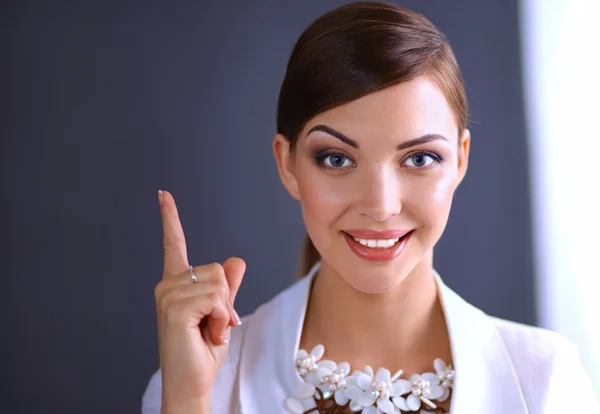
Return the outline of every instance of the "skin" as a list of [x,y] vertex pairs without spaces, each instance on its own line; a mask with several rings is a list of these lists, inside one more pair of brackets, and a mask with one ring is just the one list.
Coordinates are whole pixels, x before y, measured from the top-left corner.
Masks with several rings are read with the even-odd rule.
[[171,194],[165,191],[159,191],[159,202],[163,227],[164,266],[162,279],[155,288],[155,297],[157,313],[159,352],[163,383],[161,413],[182,413],[207,414],[211,413],[211,390],[217,373],[228,351],[228,340],[231,327],[239,326],[241,321],[233,305],[246,268],[245,263],[242,259],[231,257],[222,264],[216,263],[192,267],[198,282],[194,283],[188,270],[187,248],[184,234],[175,202]]
[[[308,350],[318,343],[325,343],[327,359],[350,362],[357,369],[369,363],[376,369],[383,366],[392,370],[402,368],[408,374],[430,370],[434,359],[440,357],[451,363],[451,354],[447,330],[433,275],[433,249],[446,225],[454,193],[466,173],[470,143],[469,130],[459,133],[455,115],[439,88],[425,76],[393,86],[322,113],[309,120],[299,135],[294,152],[290,153],[288,139],[279,134],[274,137],[273,148],[281,180],[290,194],[300,202],[307,231],[322,257],[322,265],[313,287],[302,334],[301,347]],[[415,231],[403,252],[393,260],[381,262],[368,261],[353,254],[341,232],[347,229],[366,229],[377,230],[402,229]],[[397,146],[427,134],[436,134],[444,138],[397,151]],[[309,131],[319,124],[344,134],[359,145],[357,149],[324,131]],[[315,153],[320,154],[324,151],[335,156],[315,160]],[[423,151],[440,156],[440,161],[426,155]]]
[[[301,133],[294,153],[290,153],[287,138],[275,135],[273,148],[282,182],[293,197],[300,201],[307,230],[322,256],[322,265],[312,290],[302,334],[301,348],[309,349],[320,342],[327,345],[326,354],[329,359],[348,362],[357,368],[369,364],[375,367],[402,368],[408,373],[430,370],[433,358],[440,357],[451,363],[450,347],[432,273],[432,251],[446,224],[453,194],[466,172],[470,139],[468,130],[459,137],[455,118],[440,90],[426,78],[416,78],[322,113],[310,120]],[[189,271],[185,238],[172,194],[159,192],[165,251],[163,277],[155,289],[162,381],[162,413],[211,413],[211,387],[227,353],[230,330],[241,322],[233,306],[246,266],[242,259],[231,257],[224,262],[193,267],[198,283],[193,283]],[[401,256],[386,262],[369,262],[353,254],[340,233],[345,229],[415,229]],[[345,155],[342,169],[326,168],[314,158],[315,152],[323,150]],[[350,137],[361,148],[355,148],[322,131],[309,132],[315,125],[325,125]],[[398,151],[397,147],[425,134],[437,134],[445,138]],[[413,156],[420,151],[428,151],[444,158],[441,163]]]

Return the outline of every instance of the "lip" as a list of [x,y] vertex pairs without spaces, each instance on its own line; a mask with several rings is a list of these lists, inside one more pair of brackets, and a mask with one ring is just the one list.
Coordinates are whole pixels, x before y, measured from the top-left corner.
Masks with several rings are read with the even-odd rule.
[[344,230],[344,232],[354,237],[362,239],[395,239],[400,238],[409,233],[412,229],[403,230],[397,229],[388,230],[382,231],[371,230],[365,229],[351,229],[349,230]]
[[[360,258],[370,261],[376,261],[380,262],[385,261],[389,261],[399,256],[405,248],[414,231],[410,230],[402,233],[374,232],[379,235],[385,235],[378,238],[396,238],[396,236],[387,237],[390,234],[400,234],[407,236],[390,248],[370,248],[359,243],[354,240],[352,235],[344,231],[342,233],[351,250]],[[375,233],[370,233],[370,238],[375,239],[373,235]],[[354,236],[360,238],[368,238],[363,236]]]

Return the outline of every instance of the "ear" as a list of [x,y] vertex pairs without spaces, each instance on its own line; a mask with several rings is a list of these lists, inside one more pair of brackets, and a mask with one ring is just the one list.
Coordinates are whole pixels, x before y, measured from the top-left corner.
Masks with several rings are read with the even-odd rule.
[[469,130],[465,129],[460,139],[460,143],[458,147],[458,155],[457,160],[458,174],[457,187],[462,181],[467,171],[469,158],[471,136]]
[[295,155],[290,153],[290,143],[286,137],[280,134],[276,134],[273,141],[273,150],[280,178],[283,184],[294,199],[299,200],[300,198],[295,171]]

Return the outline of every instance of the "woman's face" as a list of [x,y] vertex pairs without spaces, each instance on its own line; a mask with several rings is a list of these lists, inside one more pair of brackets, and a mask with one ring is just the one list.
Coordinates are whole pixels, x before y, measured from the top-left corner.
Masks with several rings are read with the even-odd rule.
[[425,76],[388,88],[319,114],[309,121],[300,133],[294,154],[290,154],[288,141],[280,135],[275,136],[274,149],[282,181],[292,196],[300,201],[306,229],[325,264],[357,290],[367,293],[383,292],[396,286],[423,260],[430,256],[446,225],[454,192],[466,172],[470,138],[467,131],[459,138],[456,117],[439,88]]

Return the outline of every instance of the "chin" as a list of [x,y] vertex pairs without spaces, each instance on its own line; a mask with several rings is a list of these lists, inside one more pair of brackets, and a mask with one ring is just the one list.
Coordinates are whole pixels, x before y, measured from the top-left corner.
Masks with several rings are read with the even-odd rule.
[[401,267],[393,266],[389,263],[386,264],[381,262],[376,264],[372,263],[366,265],[351,268],[344,272],[342,277],[345,282],[359,292],[366,294],[379,294],[384,293],[393,289],[400,285],[406,279],[407,273]]

